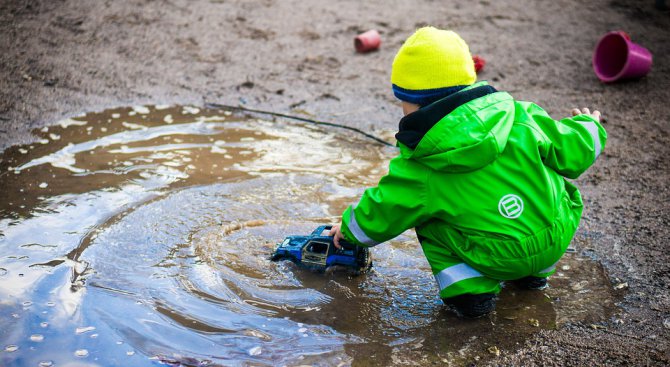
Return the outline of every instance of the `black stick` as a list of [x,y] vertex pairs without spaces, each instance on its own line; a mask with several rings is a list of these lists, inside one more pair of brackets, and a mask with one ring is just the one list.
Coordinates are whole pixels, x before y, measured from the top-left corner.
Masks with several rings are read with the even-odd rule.
[[229,109],[269,115],[291,119],[314,124],[335,127],[349,130],[363,135],[385,146],[394,146],[394,145],[378,137],[357,128],[335,123],[322,121],[291,115],[269,111],[254,109],[238,106],[234,106],[208,102],[204,105],[209,108],[220,109]]

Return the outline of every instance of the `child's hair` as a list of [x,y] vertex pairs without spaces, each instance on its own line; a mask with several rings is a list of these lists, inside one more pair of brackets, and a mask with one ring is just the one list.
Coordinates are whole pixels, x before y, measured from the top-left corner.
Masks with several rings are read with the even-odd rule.
[[468,46],[460,36],[453,31],[443,30],[432,27],[425,27],[419,29],[407,39],[396,55],[392,65],[391,81],[395,96],[401,100],[423,106],[427,105],[476,82],[476,75],[472,58]]

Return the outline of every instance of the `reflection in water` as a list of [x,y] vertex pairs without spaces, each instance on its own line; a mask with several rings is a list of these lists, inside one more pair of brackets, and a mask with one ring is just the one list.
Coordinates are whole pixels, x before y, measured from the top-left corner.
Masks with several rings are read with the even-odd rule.
[[548,291],[532,293],[507,286],[501,294],[497,313],[479,320],[460,320],[442,306],[428,265],[411,232],[373,250],[373,272],[357,277],[335,270],[321,274],[302,270],[290,262],[269,262],[274,243],[289,234],[309,233],[319,224],[332,223],[347,205],[356,201],[364,188],[377,182],[394,151],[354,137],[342,138],[308,126],[236,117],[227,112],[186,107],[139,107],[88,114],[39,131],[42,140],[35,144],[7,149],[0,163],[0,365],[180,365],[352,365],[428,364],[470,360],[510,347],[540,328],[552,328],[565,321],[598,321],[612,313],[612,294],[601,266],[571,253],[562,261]]

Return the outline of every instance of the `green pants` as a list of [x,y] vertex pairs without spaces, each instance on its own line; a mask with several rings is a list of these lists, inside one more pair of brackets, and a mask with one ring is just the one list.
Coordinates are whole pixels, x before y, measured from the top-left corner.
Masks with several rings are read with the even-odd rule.
[[[448,298],[464,294],[500,293],[502,280],[492,278],[485,275],[466,263],[446,247],[430,245],[426,243],[422,243],[424,253],[431,267],[439,288],[441,298]],[[519,278],[529,275],[539,277],[549,277],[555,270],[556,263],[555,264],[532,274],[520,275]]]

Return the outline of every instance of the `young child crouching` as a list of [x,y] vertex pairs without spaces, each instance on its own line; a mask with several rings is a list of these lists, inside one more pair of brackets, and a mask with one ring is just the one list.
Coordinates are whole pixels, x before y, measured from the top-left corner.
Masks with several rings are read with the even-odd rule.
[[516,281],[523,287],[534,289],[544,288],[557,263],[566,250],[578,227],[583,207],[581,196],[576,187],[564,178],[575,179],[592,165],[605,145],[607,135],[600,123],[600,112],[586,109],[572,111],[574,116],[556,121],[536,104],[514,100],[512,96],[483,82],[476,83],[474,65],[467,45],[455,32],[426,27],[418,30],[406,40],[394,59],[391,77],[394,94],[401,100],[404,114],[396,138],[401,153],[389,163],[389,171],[376,186],[366,190],[357,205],[347,208],[342,215],[342,223],[331,230],[337,245],[341,238],[360,246],[373,246],[393,238],[413,227],[437,282],[441,299],[464,317],[477,317],[492,312],[502,281]]

